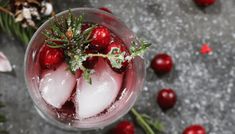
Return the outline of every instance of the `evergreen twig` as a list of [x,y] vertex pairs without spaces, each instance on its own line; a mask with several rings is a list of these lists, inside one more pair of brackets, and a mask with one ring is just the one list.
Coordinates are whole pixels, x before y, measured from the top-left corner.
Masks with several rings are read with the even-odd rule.
[[2,13],[1,11],[0,16],[0,30],[7,33],[12,36],[14,36],[18,39],[24,44],[27,45],[29,41],[35,30],[32,28],[31,27],[23,28],[20,23],[16,23],[13,17],[12,16],[5,13]]
[[164,131],[164,127],[162,123],[160,121],[156,120],[154,120],[149,116],[145,114],[141,114],[133,108],[132,107],[131,112],[135,117],[138,124],[142,127],[146,134],[156,134],[158,132],[162,132]]

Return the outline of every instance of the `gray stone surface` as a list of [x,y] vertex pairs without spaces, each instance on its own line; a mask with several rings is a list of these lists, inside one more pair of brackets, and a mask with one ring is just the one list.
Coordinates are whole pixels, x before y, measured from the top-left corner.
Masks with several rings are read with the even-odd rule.
[[[190,0],[91,0],[89,1],[69,0],[65,2],[61,0],[55,0],[57,11],[61,11],[69,7],[90,6],[96,7],[105,6],[111,9],[115,15],[119,17],[140,37],[142,37],[152,42],[153,46],[146,55],[146,63],[149,67],[149,61],[156,53],[165,52],[173,56],[175,64],[175,70],[168,76],[159,78],[153,73],[151,69],[147,68],[147,75],[144,89],[135,106],[140,111],[147,114],[150,114],[152,118],[159,118],[165,125],[165,134],[180,134],[186,126],[194,123],[198,123],[202,124],[206,127],[208,134],[231,134],[235,133],[235,101],[234,97],[235,93],[235,21],[235,0],[217,0],[216,4],[205,9],[200,9]],[[11,37],[10,37],[1,32],[0,37],[0,50],[6,54],[15,68],[14,73],[0,73],[0,92],[2,95],[0,99],[6,103],[7,107],[0,112],[7,114],[8,122],[4,125],[11,134],[77,134],[81,133],[88,134],[102,134],[107,130],[101,130],[85,132],[66,132],[52,126],[44,121],[36,112],[30,99],[25,86],[23,76],[23,67],[24,47]],[[176,107],[165,113],[161,111],[155,102],[155,93],[165,87],[169,87],[176,90],[178,97],[178,101]],[[212,55],[201,55],[199,52],[202,42],[209,43],[213,50]],[[136,127],[136,134],[143,134],[140,128]],[[130,119],[130,115],[126,115],[124,119]]]

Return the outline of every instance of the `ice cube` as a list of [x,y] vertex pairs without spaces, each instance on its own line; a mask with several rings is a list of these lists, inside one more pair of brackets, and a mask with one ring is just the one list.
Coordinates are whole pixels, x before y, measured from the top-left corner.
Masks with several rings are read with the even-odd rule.
[[68,100],[74,88],[76,83],[76,79],[75,77],[70,71],[66,70],[68,66],[67,65],[66,63],[62,63],[54,72],[54,70],[50,70],[44,73],[41,80],[40,79],[39,89],[44,100],[49,104],[57,108],[61,108],[64,103]]
[[12,68],[8,59],[4,54],[5,53],[0,52],[0,72],[8,72],[12,71]]
[[81,78],[77,80],[77,87],[76,91],[77,91],[75,100],[76,110],[77,117],[81,119],[88,118],[96,115],[100,113],[110,106],[112,102],[114,102],[118,94],[122,84],[123,74],[119,74],[113,71],[109,66],[103,59],[99,59],[99,61],[94,69],[95,73],[91,75],[92,83],[93,84],[90,84],[81,77]]

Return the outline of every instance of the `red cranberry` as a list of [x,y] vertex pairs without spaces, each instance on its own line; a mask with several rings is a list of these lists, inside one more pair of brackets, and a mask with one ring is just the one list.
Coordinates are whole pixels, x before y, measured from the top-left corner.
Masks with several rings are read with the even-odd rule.
[[109,44],[111,40],[111,35],[109,29],[105,28],[107,27],[101,26],[97,26],[99,27],[94,28],[91,33],[91,37],[92,41],[91,42],[91,46],[94,46],[99,50],[106,48]]
[[[98,57],[89,57],[84,61],[83,62],[83,66],[88,69],[93,69],[96,64],[98,61]],[[87,54],[94,53],[98,53],[93,50],[86,50],[85,54],[86,53]]]
[[176,103],[177,97],[175,91],[171,89],[163,89],[161,90],[160,90],[157,96],[157,102],[161,109],[165,111],[166,110],[170,109],[170,108],[174,107],[175,103]]
[[189,126],[186,128],[185,129],[183,132],[183,134],[206,134],[206,131],[204,127],[200,125],[193,125]]
[[[121,52],[122,54],[122,52],[126,52],[126,55],[128,55],[127,50],[120,42],[112,42],[112,44],[111,42],[105,50],[106,55],[108,53],[114,48],[119,48]],[[128,61],[126,61],[122,63],[122,67],[118,69],[119,68],[113,68],[112,66],[112,69],[116,72],[121,73],[125,71],[126,71],[127,67],[128,69],[128,63],[129,65]],[[109,60],[107,60],[108,63],[111,67],[111,64]],[[116,54],[118,54],[117,52]]]
[[[119,48],[121,52],[124,52],[125,50],[124,46],[119,42],[113,42],[109,44],[105,50],[105,52],[106,54],[110,52],[113,48]],[[119,54],[117,52],[114,54]]]
[[40,64],[42,68],[47,69],[55,69],[59,64],[63,62],[64,58],[63,50],[58,48],[50,48],[49,46],[45,45],[43,46],[42,47],[42,48],[40,52],[39,59]]
[[107,12],[112,14],[112,11],[109,9],[105,7],[100,7],[99,9]]
[[173,62],[171,56],[170,56],[166,54],[162,53],[163,54],[157,54],[153,59],[151,63],[151,68],[157,73],[155,74],[162,75],[169,73],[172,70],[173,66]]
[[134,131],[134,127],[133,123],[130,123],[132,122],[125,120],[127,121],[122,121],[119,123],[118,123],[116,127],[112,129],[110,134],[134,134],[135,132]]
[[83,72],[81,69],[78,69],[75,73],[75,77],[78,78],[80,78]]
[[194,0],[195,3],[199,6],[208,6],[214,4],[216,0]]

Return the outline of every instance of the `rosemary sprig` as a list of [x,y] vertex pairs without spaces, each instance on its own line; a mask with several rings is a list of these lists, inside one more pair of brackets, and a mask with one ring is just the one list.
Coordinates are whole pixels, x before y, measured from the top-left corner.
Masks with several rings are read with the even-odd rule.
[[29,41],[35,30],[31,28],[22,28],[21,24],[20,23],[16,23],[13,17],[13,16],[10,15],[2,12],[0,14],[0,30],[5,32],[9,34],[9,35],[13,35],[20,40],[23,44],[27,45]]
[[143,54],[150,45],[150,44],[142,41],[140,44],[140,47],[137,47],[137,43],[133,42],[129,52],[132,53],[128,56],[127,57],[125,52],[121,52],[120,48],[113,48],[108,54],[96,53],[91,53],[87,54],[86,51],[89,46],[91,41],[92,41],[90,36],[92,31],[97,25],[93,25],[89,28],[84,31],[81,31],[83,22],[83,16],[81,15],[77,17],[72,14],[70,10],[66,18],[57,18],[55,17],[53,22],[51,22],[51,27],[43,32],[43,34],[47,37],[46,41],[45,41],[48,46],[52,48],[60,48],[64,50],[65,57],[66,61],[69,66],[69,70],[73,73],[74,73],[79,69],[83,71],[83,78],[89,82],[90,84],[91,82],[91,77],[90,79],[91,74],[95,71],[88,69],[83,66],[83,62],[86,61],[87,58],[92,57],[98,57],[107,58],[110,62],[112,66],[113,67],[118,69],[122,67],[122,63],[126,61],[129,61],[135,57],[140,55]]
[[164,131],[164,127],[162,123],[160,121],[156,120],[152,120],[152,118],[145,114],[141,114],[137,112],[133,107],[131,110],[131,112],[135,117],[138,124],[142,127],[146,134],[156,134],[158,132],[162,132]]

